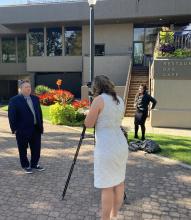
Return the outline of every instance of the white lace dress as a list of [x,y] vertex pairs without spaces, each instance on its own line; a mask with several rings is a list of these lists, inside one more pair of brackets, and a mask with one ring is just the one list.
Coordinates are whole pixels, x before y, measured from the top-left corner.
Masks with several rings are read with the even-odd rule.
[[104,107],[102,111],[99,115],[95,128],[96,134],[96,144],[94,154],[94,186],[97,188],[106,188],[115,186],[119,184],[124,181],[125,177],[126,167],[128,155],[128,146],[127,141],[122,132],[120,127],[124,113],[124,102],[119,96],[120,104],[118,104],[113,100],[112,96],[103,93],[101,96],[104,102]]

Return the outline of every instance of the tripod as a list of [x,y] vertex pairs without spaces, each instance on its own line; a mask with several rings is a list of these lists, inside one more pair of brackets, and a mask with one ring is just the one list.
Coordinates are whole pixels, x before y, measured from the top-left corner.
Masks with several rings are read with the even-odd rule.
[[[85,135],[86,129],[85,125],[84,124],[83,128],[80,138],[76,152],[74,157],[73,162],[70,169],[66,182],[62,195],[62,199],[63,201],[66,194],[67,189],[69,184],[72,173],[77,159],[81,145]],[[127,200],[127,197],[125,191],[124,194],[124,202],[125,204],[129,204]]]
[[76,162],[79,152],[81,145],[85,135],[86,128],[84,125],[83,128],[80,138],[80,141],[79,141],[77,149],[74,157],[73,162],[70,169],[66,183],[62,194],[62,199],[63,201],[68,187],[71,176]]

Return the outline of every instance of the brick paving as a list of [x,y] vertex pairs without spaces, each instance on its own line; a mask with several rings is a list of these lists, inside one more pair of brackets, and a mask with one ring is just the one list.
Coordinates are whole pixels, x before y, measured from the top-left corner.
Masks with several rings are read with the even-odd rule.
[[[96,220],[100,219],[99,211],[100,195],[100,191],[93,188],[93,141],[88,134],[84,141],[70,182],[65,201],[61,201],[61,195],[73,158],[79,140],[80,132],[64,127],[45,124],[45,136],[43,134],[41,164],[46,167],[46,171],[40,173],[36,172],[32,174],[24,174],[20,168],[18,157],[18,153],[14,136],[10,133],[6,113],[0,111],[0,220]],[[123,220],[187,220],[191,219],[191,170],[173,164],[169,164],[142,152],[130,153],[127,168],[126,182],[128,201],[130,204],[123,206],[118,219]]]

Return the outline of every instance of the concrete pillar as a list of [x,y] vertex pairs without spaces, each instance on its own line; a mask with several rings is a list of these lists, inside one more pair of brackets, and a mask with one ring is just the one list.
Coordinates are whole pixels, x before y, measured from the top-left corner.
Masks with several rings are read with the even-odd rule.
[[46,25],[44,28],[44,55],[46,58],[47,54],[47,42],[46,29]]

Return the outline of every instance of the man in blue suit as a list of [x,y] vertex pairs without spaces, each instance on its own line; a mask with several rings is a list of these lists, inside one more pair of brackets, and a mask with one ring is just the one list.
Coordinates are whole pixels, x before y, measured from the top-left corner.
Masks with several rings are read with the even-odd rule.
[[[8,111],[8,115],[10,126],[12,133],[16,135],[16,137],[19,153],[21,165],[26,173],[31,173],[35,170],[42,171],[45,169],[38,164],[40,158],[41,144],[41,134],[43,134],[43,122],[42,113],[38,97],[31,95],[31,84],[27,81],[21,81],[19,87],[21,93],[17,95],[10,99]],[[31,159],[30,164],[27,155],[27,150],[29,144],[31,152]]]

